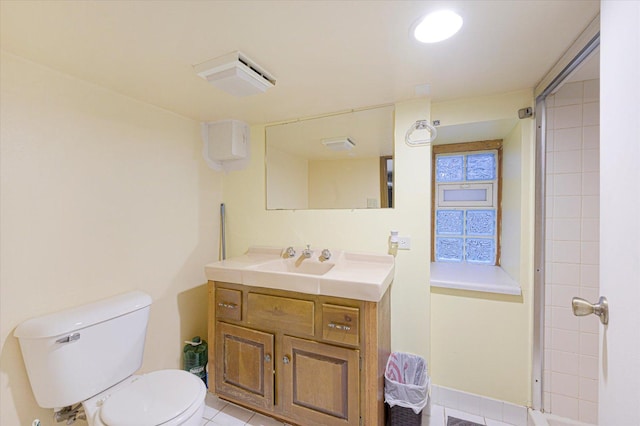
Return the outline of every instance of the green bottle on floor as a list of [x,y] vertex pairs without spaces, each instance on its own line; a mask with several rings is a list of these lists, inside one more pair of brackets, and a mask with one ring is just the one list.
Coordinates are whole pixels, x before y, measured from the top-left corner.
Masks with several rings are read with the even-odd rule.
[[184,370],[185,370],[201,378],[207,387],[207,380],[206,367],[208,360],[208,346],[206,341],[201,339],[200,336],[196,336],[190,341],[185,341],[186,344],[183,349],[184,355]]

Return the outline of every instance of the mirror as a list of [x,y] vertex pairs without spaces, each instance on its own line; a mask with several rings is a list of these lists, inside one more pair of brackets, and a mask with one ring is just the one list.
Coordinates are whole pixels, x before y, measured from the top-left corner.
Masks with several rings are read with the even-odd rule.
[[325,116],[266,126],[265,132],[266,148],[266,205],[268,210],[299,209],[345,209],[386,208],[393,207],[393,165],[394,109],[391,105]]

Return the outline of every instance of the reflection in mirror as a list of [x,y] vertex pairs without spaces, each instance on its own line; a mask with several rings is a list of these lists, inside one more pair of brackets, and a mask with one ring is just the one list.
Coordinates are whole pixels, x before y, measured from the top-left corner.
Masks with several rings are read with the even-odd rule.
[[393,106],[384,106],[267,126],[265,131],[266,145],[266,209],[337,209],[384,208],[393,207]]
[[380,175],[381,181],[380,185],[381,195],[381,207],[393,207],[393,156],[384,156],[380,158]]

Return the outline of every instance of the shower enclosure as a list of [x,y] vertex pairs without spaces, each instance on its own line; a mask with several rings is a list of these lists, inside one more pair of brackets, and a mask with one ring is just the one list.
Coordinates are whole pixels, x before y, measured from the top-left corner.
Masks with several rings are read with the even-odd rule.
[[563,424],[562,418],[589,424],[596,424],[598,420],[598,346],[599,318],[593,315],[582,317],[573,316],[572,297],[581,297],[593,303],[599,298],[599,41],[599,35],[594,38],[537,99],[537,147],[536,194],[537,202],[536,225],[536,253],[534,373],[534,409],[553,416],[536,416],[549,424]]

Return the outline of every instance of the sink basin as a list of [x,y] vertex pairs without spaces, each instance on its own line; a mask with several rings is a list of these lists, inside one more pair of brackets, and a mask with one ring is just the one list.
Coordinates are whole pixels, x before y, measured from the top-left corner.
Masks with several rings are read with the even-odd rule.
[[283,272],[313,275],[323,275],[332,269],[336,265],[333,263],[316,261],[309,259],[303,259],[305,260],[290,258],[292,259],[281,259],[272,261],[256,266],[255,269],[258,270],[276,272]]
[[324,262],[320,262],[318,258],[304,259],[298,257],[288,259],[278,258],[246,267],[242,273],[243,283],[246,284],[291,291],[296,291],[311,294],[318,294],[320,285],[319,279],[334,267],[334,263]]

